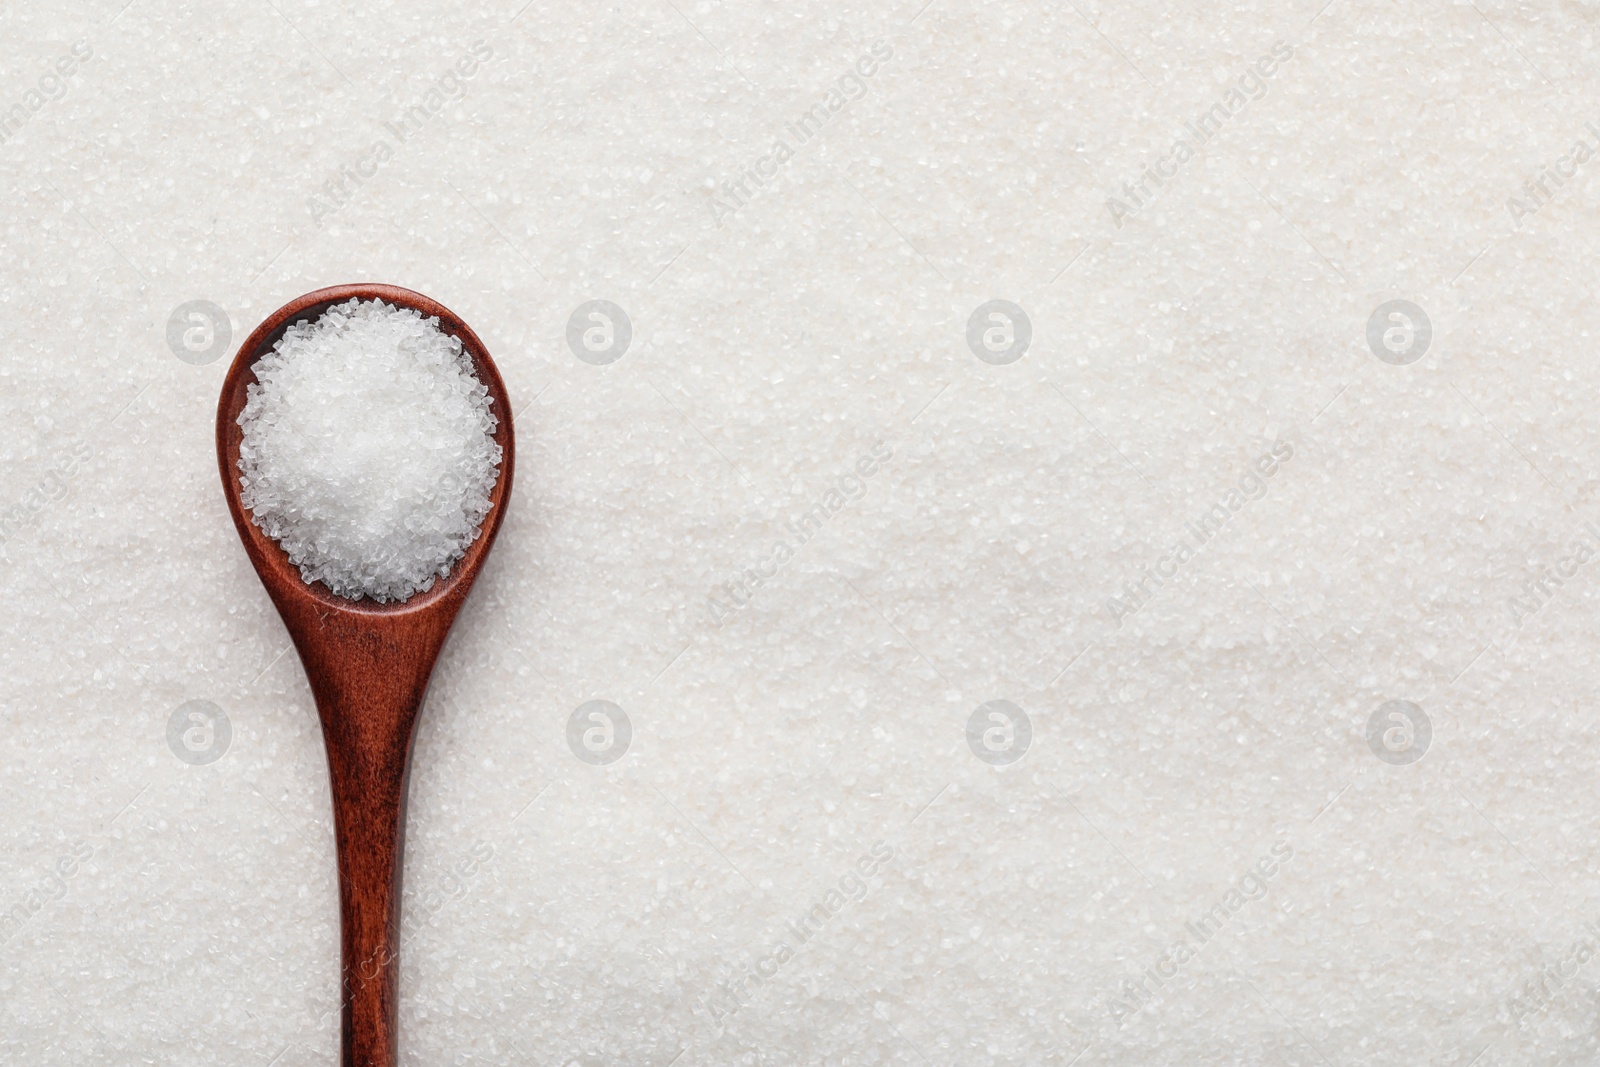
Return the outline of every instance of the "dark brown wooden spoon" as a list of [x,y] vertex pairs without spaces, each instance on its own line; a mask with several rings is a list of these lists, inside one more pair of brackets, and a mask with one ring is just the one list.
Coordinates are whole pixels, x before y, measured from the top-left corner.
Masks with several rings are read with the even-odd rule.
[[[513,481],[514,439],[511,408],[501,377],[481,341],[461,319],[434,300],[409,290],[380,283],[328,287],[300,296],[266,318],[240,346],[224,382],[216,421],[218,460],[227,503],[248,556],[289,631],[308,678],[322,724],[329,767],[338,858],[342,939],[342,1062],[345,1067],[396,1067],[397,1056],[397,990],[401,877],[408,773],[415,726],[433,668],[454,620],[492,546],[506,510]],[[354,298],[380,300],[438,318],[440,329],[459,338],[492,400],[502,458],[489,512],[479,536],[448,575],[404,602],[352,601],[335,595],[321,583],[307,584],[281,548],[254,525],[240,498],[238,459],[242,432],[237,421],[255,377],[253,367],[293,323],[318,318],[328,307]]]

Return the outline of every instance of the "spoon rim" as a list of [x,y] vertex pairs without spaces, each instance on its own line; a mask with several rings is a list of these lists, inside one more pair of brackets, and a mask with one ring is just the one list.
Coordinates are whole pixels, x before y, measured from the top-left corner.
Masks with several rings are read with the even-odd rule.
[[[298,296],[264,318],[239,346],[222,384],[217,410],[216,439],[219,469],[230,514],[253,565],[269,591],[301,596],[331,610],[355,615],[396,616],[422,612],[449,598],[462,599],[478,574],[503,522],[512,486],[514,467],[514,432],[512,408],[500,373],[485,345],[465,321],[437,300],[409,289],[386,283],[348,283],[324,287]],[[248,386],[257,382],[253,368],[293,323],[317,319],[331,307],[353,299],[376,300],[417,311],[426,318],[437,318],[440,330],[459,339],[473,363],[475,374],[488,391],[496,421],[493,437],[503,450],[496,480],[489,494],[490,509],[472,543],[444,576],[435,575],[432,586],[403,600],[381,603],[367,596],[354,600],[339,596],[320,580],[308,584],[281,546],[256,525],[241,500],[239,448],[243,432],[237,421],[246,403]]]

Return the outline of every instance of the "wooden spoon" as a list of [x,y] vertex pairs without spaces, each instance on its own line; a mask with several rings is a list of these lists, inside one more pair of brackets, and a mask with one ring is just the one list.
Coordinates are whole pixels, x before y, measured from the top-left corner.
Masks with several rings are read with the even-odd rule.
[[[216,428],[219,466],[228,506],[246,551],[295,644],[313,692],[322,726],[329,767],[338,858],[342,939],[342,1062],[345,1067],[394,1067],[397,1063],[397,992],[401,880],[407,780],[415,725],[433,668],[453,622],[489,552],[506,511],[513,480],[514,440],[511,409],[501,377],[481,341],[461,319],[429,297],[391,285],[355,284],[324,288],[297,298],[267,317],[240,346],[222,387]],[[354,298],[377,299],[438,319],[441,330],[460,339],[491,399],[502,456],[490,511],[477,538],[447,576],[404,602],[349,601],[320,584],[308,585],[282,549],[255,526],[240,500],[238,459],[242,432],[237,421],[255,377],[253,367],[294,322],[317,319],[328,307]]]

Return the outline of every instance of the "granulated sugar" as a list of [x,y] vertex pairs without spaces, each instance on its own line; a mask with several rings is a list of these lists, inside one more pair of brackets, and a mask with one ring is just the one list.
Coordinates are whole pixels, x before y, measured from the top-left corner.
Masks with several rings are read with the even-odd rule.
[[497,422],[488,396],[459,340],[440,330],[436,319],[378,301],[353,301],[332,307],[317,320],[293,324],[257,365],[239,421],[244,433],[240,448],[241,498],[256,524],[283,548],[308,583],[321,581],[336,594],[351,599],[404,600],[446,574],[475,539],[488,512],[502,449],[492,438]]
[[[519,479],[489,560],[440,657],[417,728],[407,820],[398,1007],[402,1067],[1596,1067],[1600,1062],[1600,701],[1600,538],[1600,313],[1593,257],[1600,238],[1600,2],[983,4],[979,3],[575,5],[277,4],[316,51],[273,11],[183,21],[181,6],[10,4],[0,16],[2,116],[83,31],[95,58],[0,149],[0,504],[6,633],[0,659],[0,1065],[340,1067],[339,897],[324,737],[304,669],[232,526],[216,476],[213,410],[239,339],[319,279],[380,275],[440,298],[488,341],[516,408]],[[231,315],[234,339],[207,365],[168,349],[168,316],[203,297]],[[372,175],[375,139],[396,152]]]

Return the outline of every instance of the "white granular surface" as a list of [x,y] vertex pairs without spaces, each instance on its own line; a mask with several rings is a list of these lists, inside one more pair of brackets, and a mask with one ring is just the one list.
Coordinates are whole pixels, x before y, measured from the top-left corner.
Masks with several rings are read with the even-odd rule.
[[477,536],[488,510],[502,450],[492,437],[496,424],[492,400],[458,339],[439,330],[437,319],[382,302],[353,300],[330,308],[316,319],[295,323],[254,366],[255,378],[238,421],[243,431],[239,460],[241,499],[255,523],[283,548],[306,582],[322,582],[336,594],[350,599],[405,600],[447,574]]
[[[166,320],[186,300],[211,299],[232,314],[233,346],[274,307],[328,280],[380,277],[432,295],[463,315],[497,358],[518,420],[518,484],[495,547],[438,663],[416,739],[407,830],[400,1012],[404,1067],[1591,1067],[1600,1061],[1600,798],[1600,560],[1572,548],[1600,523],[1600,153],[1573,168],[1572,145],[1600,124],[1600,6],[1590,0],[1202,2],[570,3],[195,3],[0,4],[0,105],[17,100],[84,35],[94,54],[0,151],[0,518],[24,516],[0,549],[0,912],[26,918],[0,947],[0,1064],[336,1067],[337,897],[325,758],[313,700],[289,639],[242,551],[218,487],[212,418],[227,359],[185,364],[167,347]],[[968,350],[968,317],[993,298],[1018,302],[1032,319],[1031,349],[1006,366]],[[1009,767],[978,760],[966,740],[973,711],[1002,699],[1028,712],[1032,746]],[[1282,39],[1294,51],[1194,157],[1176,163],[1172,145]],[[1426,710],[1432,743],[1419,763],[1390,764],[1368,744],[1368,719],[1391,699]],[[1394,298],[1427,310],[1432,347],[1404,367],[1374,356],[1367,320]],[[632,347],[602,366],[567,345],[573,311],[599,299],[627,311]],[[789,130],[883,39],[892,55],[803,143]],[[1171,175],[1117,227],[1105,201],[1149,168]],[[230,718],[232,742],[214,763],[192,763],[221,742],[189,701],[211,701]],[[625,756],[597,763],[622,734],[592,702],[620,704],[632,725]],[[1104,603],[1142,580],[1148,595],[1115,626]],[[584,313],[573,332],[601,343],[618,323]]]

